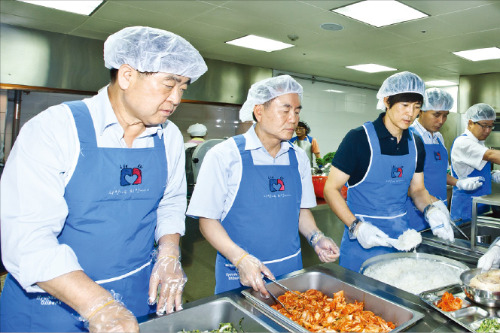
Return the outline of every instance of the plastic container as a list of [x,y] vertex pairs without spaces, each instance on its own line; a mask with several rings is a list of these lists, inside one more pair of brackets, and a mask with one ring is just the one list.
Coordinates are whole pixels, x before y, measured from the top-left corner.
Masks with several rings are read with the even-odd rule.
[[312,176],[313,183],[315,195],[320,198],[324,198],[324,196],[323,192],[325,184],[328,178],[328,176]]

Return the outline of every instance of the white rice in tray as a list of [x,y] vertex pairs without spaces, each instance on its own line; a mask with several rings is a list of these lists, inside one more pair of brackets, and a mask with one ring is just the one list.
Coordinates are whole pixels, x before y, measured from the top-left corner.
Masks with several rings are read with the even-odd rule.
[[424,291],[442,287],[448,285],[461,283],[460,276],[464,269],[451,266],[434,260],[411,258],[400,258],[386,262],[374,264],[366,268],[363,273],[365,275],[406,291],[417,295]]

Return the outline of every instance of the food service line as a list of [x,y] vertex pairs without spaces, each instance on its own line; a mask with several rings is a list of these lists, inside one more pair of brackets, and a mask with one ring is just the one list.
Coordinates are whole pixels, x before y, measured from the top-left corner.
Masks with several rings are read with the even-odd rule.
[[[430,307],[416,295],[407,292],[363,275],[344,268],[336,264],[329,263],[312,266],[304,269],[298,272],[291,273],[278,278],[279,280],[300,274],[305,274],[316,271],[324,273],[355,287],[391,302],[419,313],[423,314],[423,318],[418,320],[410,327],[406,327],[403,331],[422,332],[463,332],[463,327],[449,319]],[[269,331],[286,332],[287,330],[267,316],[262,312],[243,296],[241,292],[249,288],[244,287],[242,288],[211,296],[184,304],[184,310],[202,306],[210,308],[210,304],[213,304],[220,300],[225,300],[229,299],[249,312],[265,325]],[[139,318],[140,327],[142,332],[159,332],[166,329],[165,325],[182,325],[183,323],[176,322],[176,315],[181,314],[183,311],[174,314],[161,317],[154,315]],[[195,318],[191,318],[191,323],[198,321],[204,324],[208,319],[205,309],[201,314]],[[432,248],[423,246],[423,250],[432,252]],[[177,326],[177,330],[183,327]],[[239,324],[235,321],[234,325]]]

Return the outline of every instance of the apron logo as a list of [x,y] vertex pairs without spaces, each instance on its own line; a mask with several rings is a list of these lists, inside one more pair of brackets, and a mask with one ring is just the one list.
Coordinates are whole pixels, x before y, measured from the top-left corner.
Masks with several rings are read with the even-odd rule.
[[283,181],[283,177],[278,178],[280,179],[275,179],[271,177],[269,179],[269,188],[270,192],[283,191],[285,190],[285,185]]
[[435,160],[439,160],[437,161],[441,160],[441,156],[440,152],[436,151],[434,153]]
[[126,165],[121,168],[120,183],[121,186],[137,185],[142,183],[142,174],[141,170],[142,166],[140,165],[136,168],[128,168]]
[[391,177],[394,178],[401,178],[403,175],[403,166],[398,167],[394,166],[392,166],[392,170]]

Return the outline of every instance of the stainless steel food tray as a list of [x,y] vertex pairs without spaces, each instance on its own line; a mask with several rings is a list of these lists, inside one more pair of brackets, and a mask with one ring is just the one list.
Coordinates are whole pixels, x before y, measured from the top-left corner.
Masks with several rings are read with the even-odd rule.
[[154,318],[139,324],[140,332],[182,332],[183,329],[187,331],[193,330],[208,331],[219,328],[219,323],[223,322],[225,323],[229,322],[240,331],[239,323],[242,318],[241,327],[244,332],[278,332],[229,298],[223,297],[215,300],[163,316]]
[[[393,322],[397,327],[391,332],[397,332],[408,328],[424,317],[422,313],[413,310],[392,302],[368,292],[357,286],[342,281],[333,276],[320,271],[309,271],[295,273],[279,280],[285,286],[293,290],[304,292],[309,289],[316,289],[328,295],[343,290],[347,302],[362,301],[365,303],[365,309],[373,312],[387,321]],[[243,295],[260,310],[279,324],[293,332],[308,332],[305,328],[270,307],[274,304],[273,298],[266,299],[262,298],[259,293],[250,288],[242,291]],[[266,284],[266,288],[271,292],[277,296],[284,294],[284,291],[274,283],[271,282]]]
[[[471,332],[474,332],[480,325],[483,320],[489,318],[499,318],[500,314],[500,310],[498,309],[482,306],[469,300],[466,296],[461,285],[457,284],[447,286],[423,292],[420,294],[420,298],[426,303],[434,309]],[[460,297],[463,301],[462,308],[458,310],[447,312],[442,310],[436,306],[437,303],[445,292],[448,292],[454,295],[454,297]]]

